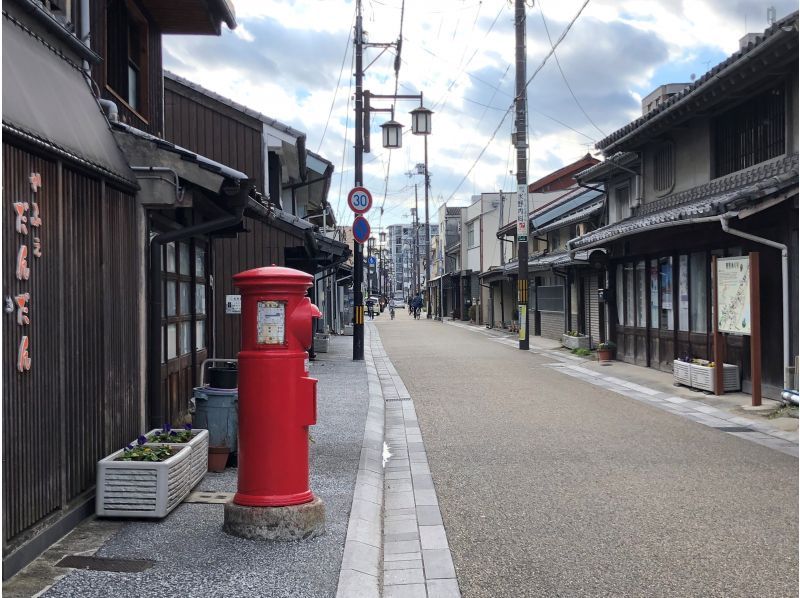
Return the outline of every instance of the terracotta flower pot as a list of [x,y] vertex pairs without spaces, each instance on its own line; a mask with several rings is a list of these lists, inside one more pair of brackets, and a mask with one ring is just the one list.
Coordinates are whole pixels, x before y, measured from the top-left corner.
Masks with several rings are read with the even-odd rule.
[[613,361],[613,353],[614,353],[613,349],[598,349],[597,353],[599,362]]
[[208,471],[215,472],[224,472],[228,459],[230,450],[226,447],[209,447],[208,452]]

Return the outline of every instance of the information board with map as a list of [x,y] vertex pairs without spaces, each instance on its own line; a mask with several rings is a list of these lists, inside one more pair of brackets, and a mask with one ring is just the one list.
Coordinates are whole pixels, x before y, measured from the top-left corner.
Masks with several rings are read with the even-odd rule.
[[743,335],[751,335],[750,304],[750,261],[748,256],[743,257],[717,258],[717,284],[718,312],[717,316],[718,330],[722,332]]

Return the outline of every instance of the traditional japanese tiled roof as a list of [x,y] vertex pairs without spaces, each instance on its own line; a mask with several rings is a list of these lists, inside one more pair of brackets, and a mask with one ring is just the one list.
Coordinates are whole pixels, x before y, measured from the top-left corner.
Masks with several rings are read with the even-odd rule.
[[636,160],[638,156],[636,152],[623,152],[622,151],[614,154],[602,161],[576,174],[575,179],[579,181],[589,181],[613,171],[618,165],[627,166],[632,162]]
[[[714,67],[685,89],[672,97],[650,112],[609,135],[597,143],[596,147],[607,152],[614,150],[622,143],[634,135],[640,134],[651,128],[657,123],[664,122],[665,117],[674,115],[681,107],[686,108],[686,118],[698,108],[687,106],[692,100],[720,85],[720,80],[728,76],[733,71],[744,65],[746,59],[767,50],[785,37],[791,35],[797,38],[798,12],[795,12],[777,21],[751,42]],[[793,48],[780,48],[780,58],[797,60],[796,42]],[[718,94],[714,101],[721,101],[727,94]],[[777,56],[771,55],[768,60],[775,62]]]
[[[529,184],[528,189],[530,193],[538,192],[552,183],[564,177],[575,173],[586,167],[598,163],[597,159],[593,157],[588,153],[578,160],[546,175],[543,177]],[[558,188],[565,188],[571,185],[564,186]],[[568,178],[572,180],[573,176]]]
[[164,139],[150,134],[123,123],[119,122],[113,122],[111,127],[115,130],[121,131],[140,139],[149,141],[157,147],[178,155],[183,160],[190,162],[196,163],[201,169],[206,170],[227,178],[237,180],[243,180],[248,179],[248,175],[211,159],[186,149]]
[[649,227],[676,224],[692,219],[720,215],[728,211],[754,204],[766,197],[796,186],[798,182],[798,153],[762,163],[752,168],[721,177],[699,186],[667,196],[654,202],[646,203],[636,209],[634,216],[598,229],[580,237],[572,243],[572,248],[584,248],[597,246],[616,238],[646,232]]

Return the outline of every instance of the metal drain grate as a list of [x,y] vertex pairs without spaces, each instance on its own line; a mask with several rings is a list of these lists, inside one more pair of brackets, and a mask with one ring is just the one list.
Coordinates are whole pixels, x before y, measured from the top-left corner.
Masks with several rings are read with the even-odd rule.
[[386,402],[390,402],[405,401],[409,401],[412,399],[408,398],[388,398],[383,400]]
[[184,499],[184,502],[189,503],[216,504],[224,504],[231,501],[234,495],[232,492],[202,492],[198,491],[190,494]]
[[754,432],[754,430],[748,427],[738,426],[732,426],[728,427],[721,427],[715,428],[724,432]]
[[128,573],[135,573],[142,572],[154,566],[155,561],[110,558],[93,556],[67,555],[55,565],[59,567],[89,570]]

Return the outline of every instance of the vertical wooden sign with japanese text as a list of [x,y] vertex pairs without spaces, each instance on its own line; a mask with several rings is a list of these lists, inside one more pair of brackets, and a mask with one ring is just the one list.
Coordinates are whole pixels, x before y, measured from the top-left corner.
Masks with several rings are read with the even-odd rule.
[[[31,191],[27,201],[21,198],[13,203],[15,222],[15,231],[19,239],[16,260],[16,278],[24,285],[30,282],[31,270],[31,260],[37,260],[42,256],[39,229],[42,224],[37,196],[38,191],[42,184],[40,173],[31,173],[29,179]],[[14,296],[12,307],[16,313],[16,323],[21,329],[22,334],[19,342],[16,360],[16,367],[19,372],[26,372],[30,370],[32,363],[30,339],[27,328],[30,324],[32,315],[30,311],[31,293],[23,286],[22,291]]]

